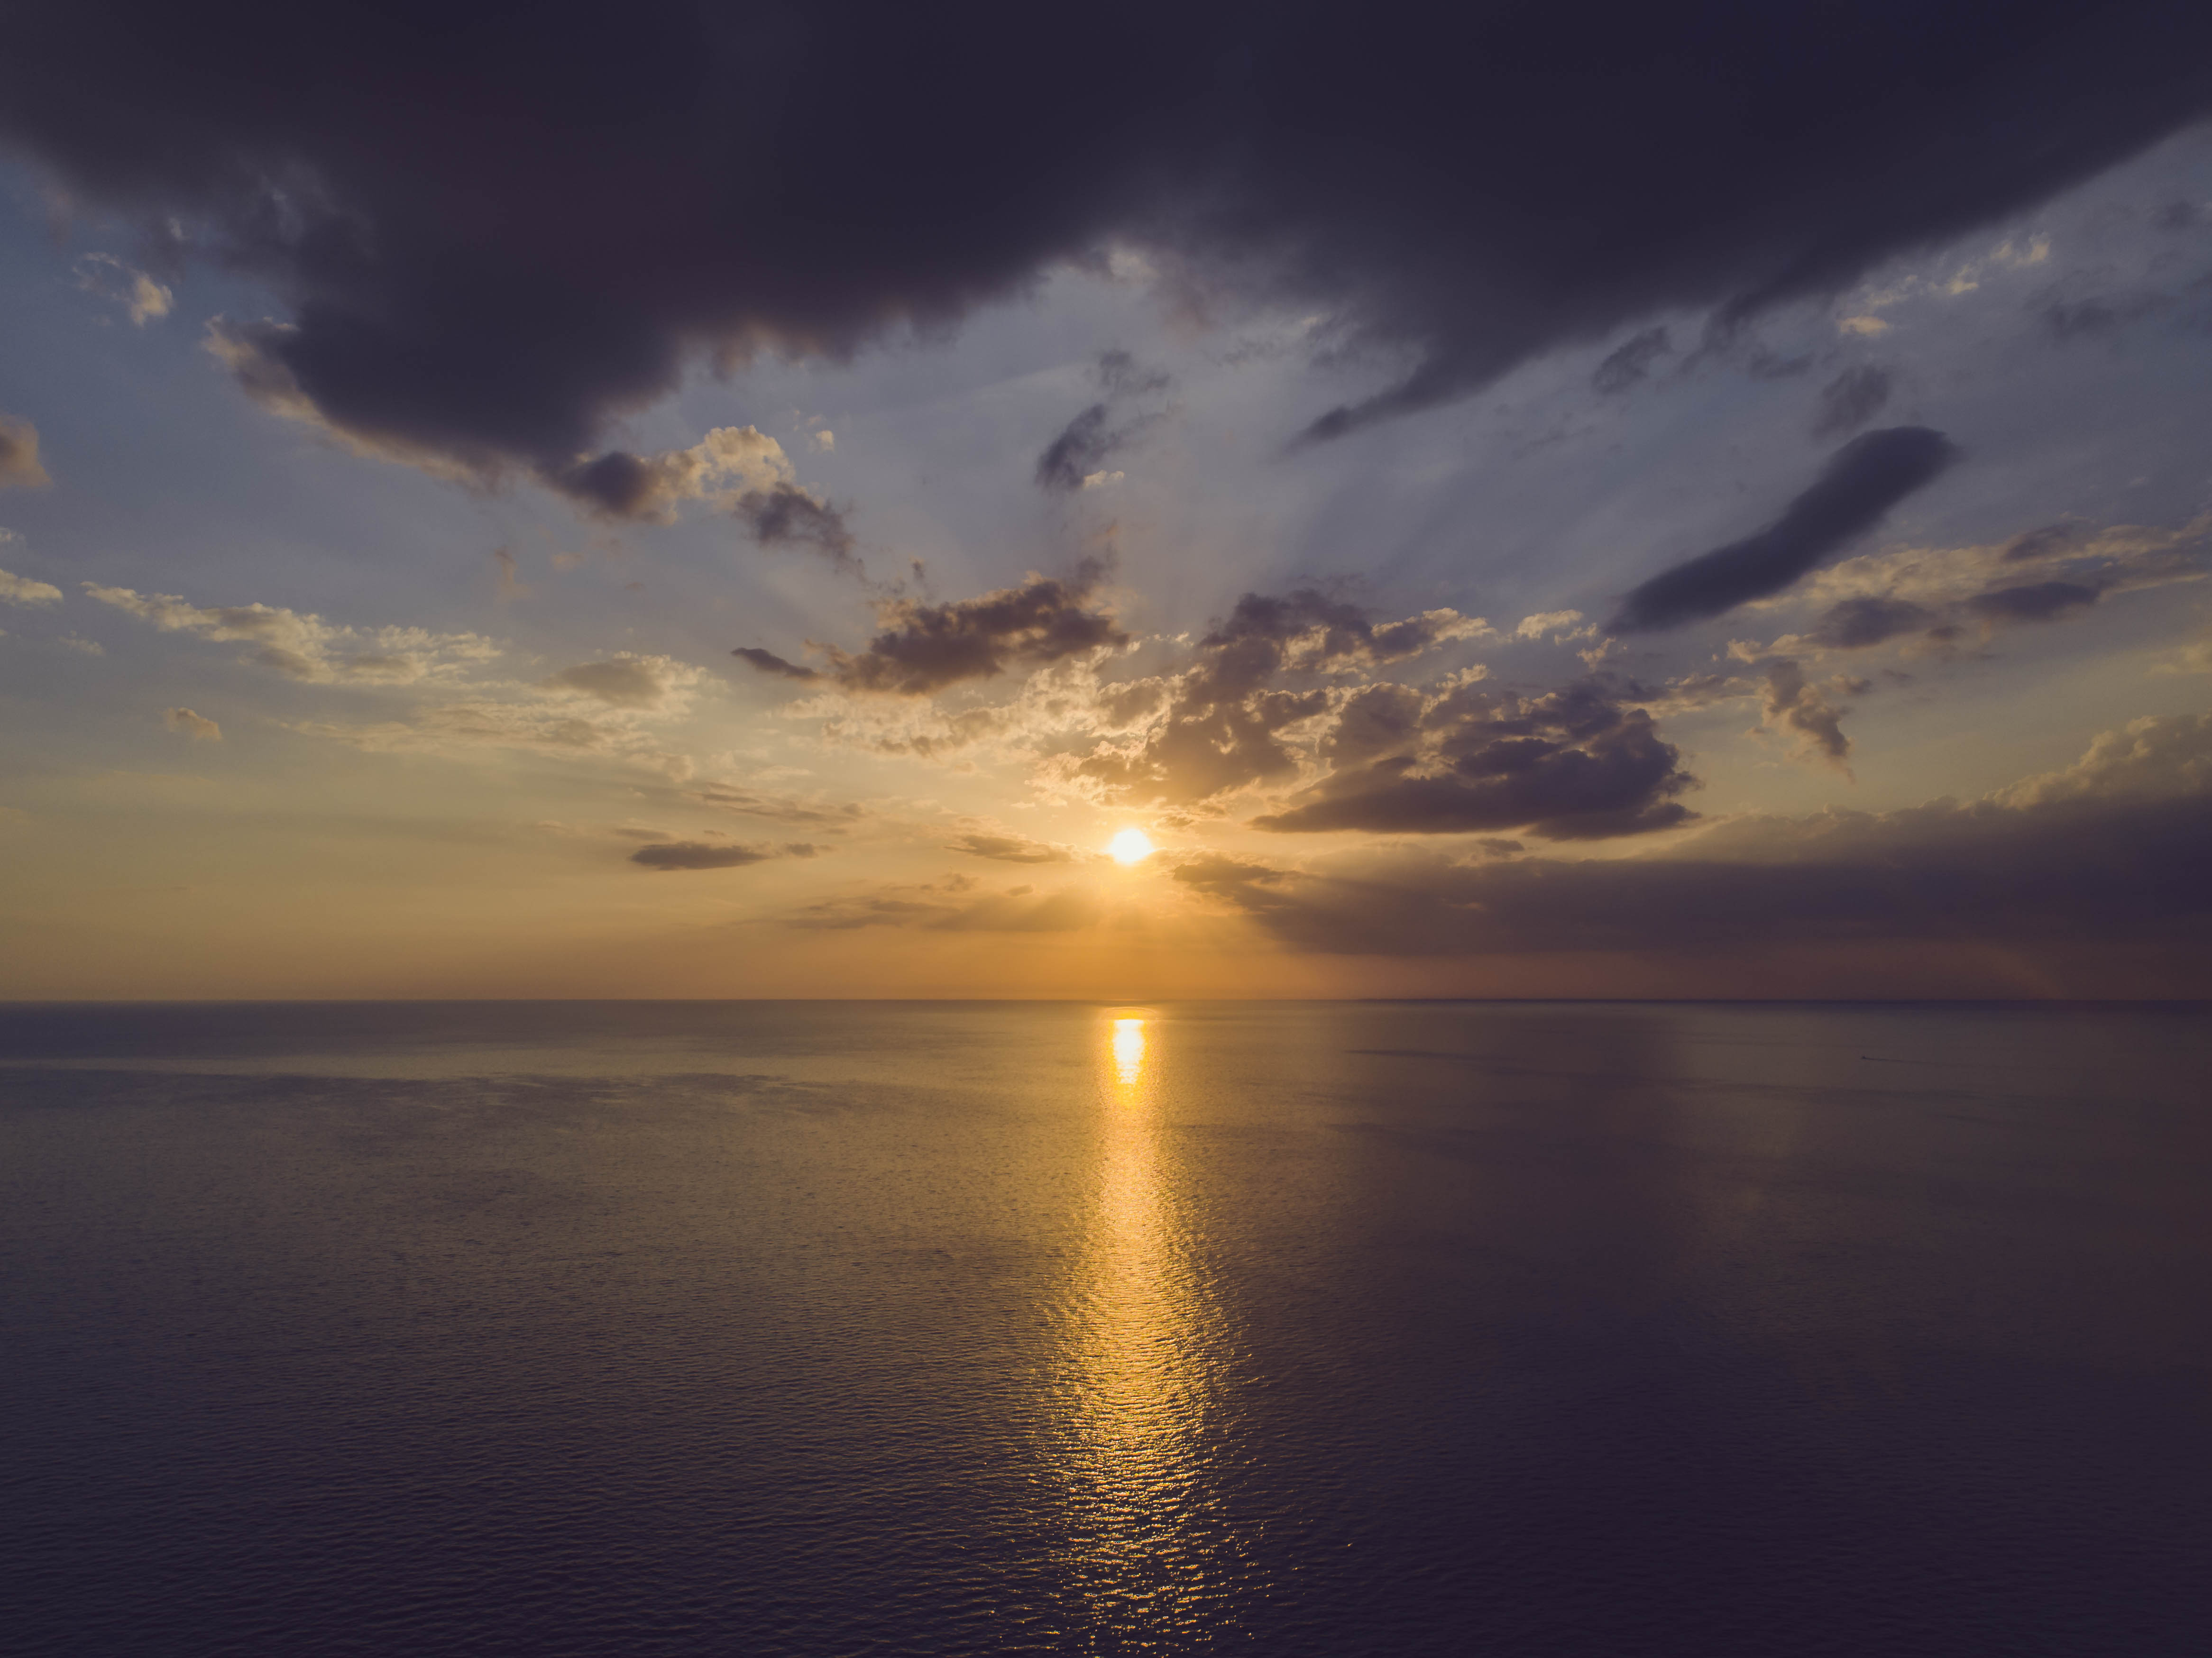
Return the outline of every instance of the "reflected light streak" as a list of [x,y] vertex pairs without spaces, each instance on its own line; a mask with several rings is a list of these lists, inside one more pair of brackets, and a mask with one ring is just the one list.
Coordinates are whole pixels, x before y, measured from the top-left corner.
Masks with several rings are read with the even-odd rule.
[[[1125,1096],[1133,1095],[1141,1079],[1146,1048],[1145,1020],[1124,1017],[1113,1021],[1112,1053],[1119,1090]],[[1126,1105],[1131,1102],[1126,1097],[1121,1102]]]
[[1146,1018],[1120,1016],[1108,1021],[1099,1056],[1100,1151],[1092,1222],[1077,1286],[1081,1309],[1063,1432],[1068,1453],[1072,1577],[1100,1625],[1122,1637],[1182,1643],[1215,1625],[1218,1570],[1211,1570],[1198,1524],[1206,1487],[1197,1440],[1203,1409],[1201,1358],[1188,1254],[1169,1184],[1159,1128],[1159,1054],[1149,1052]]

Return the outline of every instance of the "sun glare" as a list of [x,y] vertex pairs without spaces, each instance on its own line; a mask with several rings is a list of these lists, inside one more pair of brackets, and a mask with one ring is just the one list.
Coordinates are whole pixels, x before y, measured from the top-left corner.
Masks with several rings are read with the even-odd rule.
[[1125,865],[1133,865],[1150,855],[1155,850],[1152,843],[1142,831],[1134,828],[1127,828],[1120,831],[1113,836],[1106,849],[1109,854],[1118,862]]

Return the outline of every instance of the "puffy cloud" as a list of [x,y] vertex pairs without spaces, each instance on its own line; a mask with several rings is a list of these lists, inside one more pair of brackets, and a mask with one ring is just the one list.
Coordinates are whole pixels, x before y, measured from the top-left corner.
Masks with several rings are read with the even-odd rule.
[[1801,663],[1791,658],[1776,658],[1755,665],[1765,671],[1764,717],[1770,726],[1792,732],[1802,739],[1802,750],[1821,756],[1848,774],[1844,763],[1852,747],[1839,722],[1846,709],[1832,703],[1820,689],[1807,682]]
[[36,605],[58,603],[64,598],[61,590],[52,585],[0,570],[0,601],[21,605]]
[[1275,683],[1285,675],[1311,680],[1364,674],[1458,641],[1493,635],[1486,622],[1443,608],[1384,624],[1372,623],[1359,608],[1311,588],[1281,596],[1245,593],[1228,616],[1200,640],[1191,666],[1169,678],[1100,689],[1090,708],[1095,729],[1132,728],[1132,737],[1100,744],[1087,755],[1056,756],[1044,774],[1062,785],[1184,804],[1210,800],[1248,786],[1290,780],[1301,768],[1288,737],[1358,699],[1359,693],[1315,684],[1285,687]]
[[1256,827],[1288,834],[1356,829],[1389,833],[1449,834],[1522,829],[1549,840],[1607,838],[1675,827],[1693,815],[1674,798],[1695,785],[1645,709],[1626,706],[1615,687],[1591,680],[1534,697],[1458,686],[1435,698],[1418,698],[1401,687],[1375,687],[1352,701],[1351,710],[1380,704],[1381,717],[1340,723],[1329,750],[1334,768],[1280,811],[1255,818]]
[[39,433],[29,421],[0,412],[0,489],[13,487],[44,488],[52,482],[39,459]]
[[294,322],[259,348],[327,424],[374,446],[474,471],[515,465],[617,512],[639,497],[620,477],[563,480],[615,422],[672,392],[695,361],[727,366],[757,352],[836,356],[891,330],[932,329],[1021,289],[1049,266],[1132,245],[1198,297],[1320,311],[1333,349],[1412,358],[1398,383],[1315,422],[1316,437],[1461,395],[1552,344],[1598,337],[1669,308],[1711,310],[1723,327],[1795,296],[1837,290],[1882,258],[2034,203],[2202,116],[2210,20],[2166,0],[2054,0],[1989,27],[1985,9],[1952,0],[1856,9],[1846,27],[1741,0],[1680,13],[1599,0],[1543,8],[1385,14],[1356,32],[1322,8],[1290,10],[1256,34],[1238,10],[1140,6],[1110,36],[1008,35],[996,13],[945,16],[854,0],[786,10],[775,21],[677,3],[633,7],[614,32],[595,13],[501,6],[374,29],[258,3],[213,23],[149,0],[94,8],[46,3],[14,16],[0,76],[0,135],[90,203],[138,215],[281,295]]
[[665,656],[624,653],[602,660],[580,664],[558,671],[542,683],[544,689],[580,694],[615,707],[653,711],[672,711],[686,704],[690,692],[703,677],[700,670]]
[[82,588],[92,598],[142,618],[163,631],[186,632],[211,641],[246,642],[252,647],[244,659],[295,679],[310,682],[396,685],[459,681],[501,653],[492,641],[478,635],[438,633],[415,628],[357,629],[328,623],[317,616],[261,604],[201,608],[176,595],[142,594],[133,590],[86,582]]
[[1865,434],[1838,450],[1814,483],[1793,500],[1776,521],[1751,536],[1674,567],[1633,589],[1609,627],[1616,634],[1659,630],[1721,614],[1741,604],[1780,592],[1870,529],[1898,502],[1934,480],[1954,463],[1959,452],[1940,434],[1925,428],[1901,427]]
[[[713,428],[697,445],[652,456],[638,456],[619,449],[542,471],[547,482],[601,517],[672,523],[682,502],[701,501],[742,510],[742,503],[763,490],[792,489],[793,468],[778,440],[748,427]],[[496,461],[480,463],[484,470],[495,470]]]
[[2025,780],[1992,798],[2002,804],[2019,807],[2081,800],[2152,800],[2212,795],[2212,714],[2144,717],[2120,730],[2100,734],[2073,767]]
[[222,736],[217,721],[201,715],[189,708],[173,707],[164,711],[163,720],[167,728],[194,740],[219,741]]
[[826,678],[846,690],[921,696],[966,681],[992,678],[1014,667],[1034,667],[1126,645],[1129,639],[1109,613],[1093,606],[1093,593],[1105,574],[1103,564],[1086,558],[1070,579],[1030,575],[1023,584],[962,600],[933,604],[902,597],[883,599],[876,607],[882,630],[859,653],[822,647],[830,666],[823,672],[801,668],[771,653],[751,647],[732,653],[763,671],[797,679]]
[[696,871],[740,867],[784,857],[810,859],[828,849],[808,843],[790,843],[781,846],[749,845],[718,841],[659,841],[643,845],[629,854],[629,861],[646,868],[661,872]]
[[1523,640],[1538,640],[1548,634],[1557,637],[1566,635],[1583,620],[1582,612],[1571,609],[1559,611],[1538,613],[1523,618],[1515,630],[1515,638]]
[[78,288],[122,307],[135,326],[167,316],[173,307],[173,294],[143,271],[131,266],[115,256],[102,252],[89,252],[76,260],[74,267]]

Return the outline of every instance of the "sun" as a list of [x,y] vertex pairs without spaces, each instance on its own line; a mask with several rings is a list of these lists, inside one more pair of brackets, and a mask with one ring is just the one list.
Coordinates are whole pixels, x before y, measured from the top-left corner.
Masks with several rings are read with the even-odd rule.
[[1124,865],[1133,865],[1152,853],[1155,848],[1145,832],[1134,828],[1126,828],[1115,834],[1109,841],[1106,849],[1109,856]]

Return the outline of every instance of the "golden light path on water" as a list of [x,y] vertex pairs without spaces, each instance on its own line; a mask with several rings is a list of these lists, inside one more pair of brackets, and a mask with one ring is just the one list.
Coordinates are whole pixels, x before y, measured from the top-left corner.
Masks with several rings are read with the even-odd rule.
[[1093,1213],[1080,1270],[1080,1322],[1069,1394],[1068,1470],[1076,1551],[1071,1571],[1099,1635],[1172,1643],[1210,1630],[1221,1584],[1207,1565],[1212,1550],[1195,1524],[1207,1503],[1198,1440],[1206,1394],[1191,1261],[1175,1203],[1161,1121],[1160,1060],[1146,1017],[1117,1011],[1103,1021],[1098,1066],[1099,1144]]

